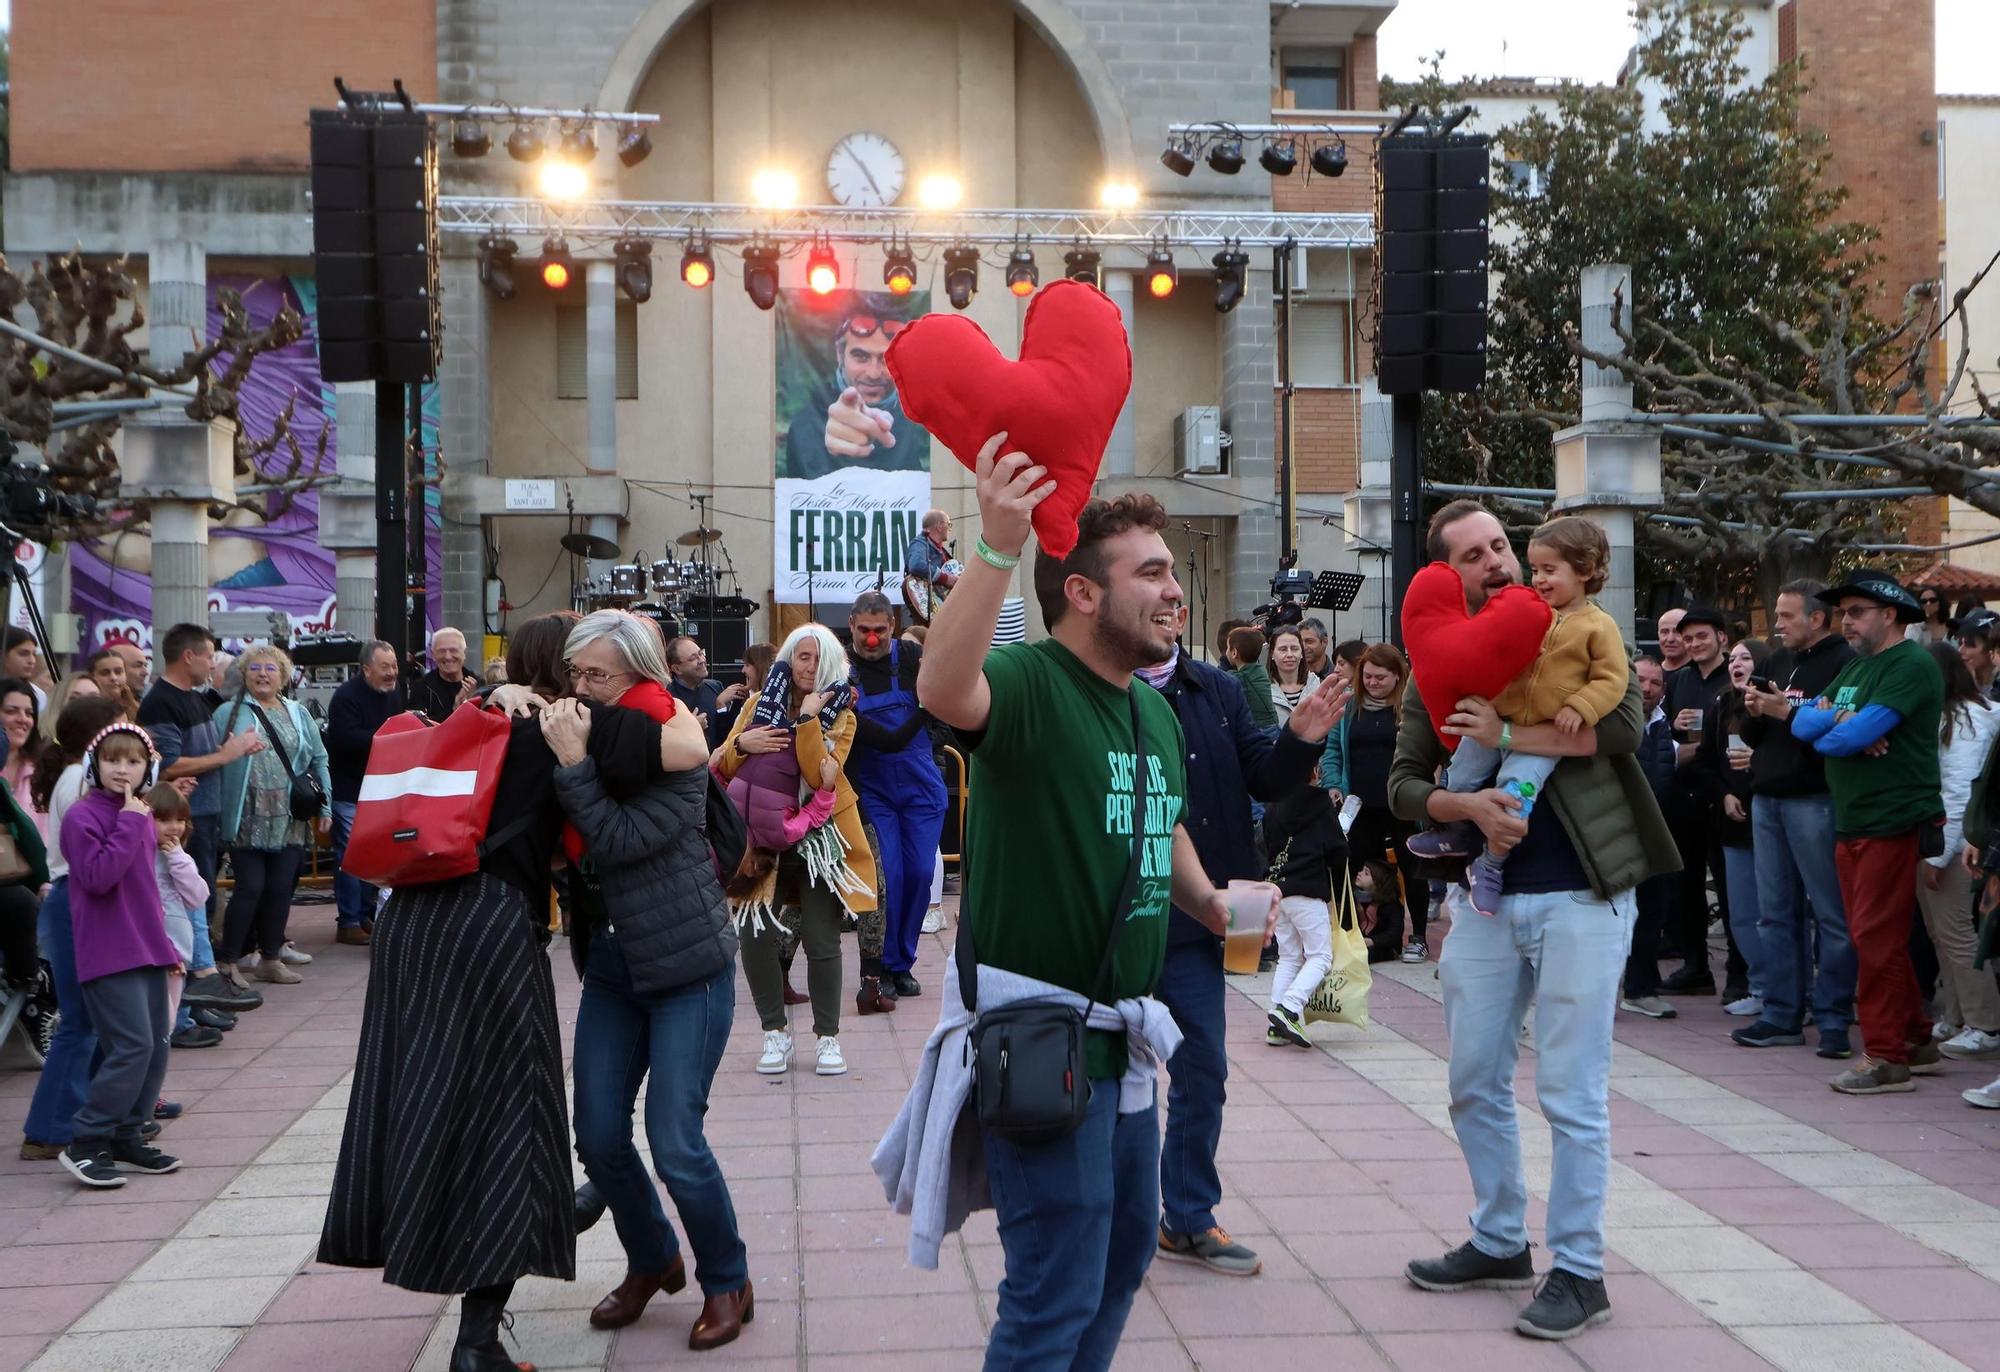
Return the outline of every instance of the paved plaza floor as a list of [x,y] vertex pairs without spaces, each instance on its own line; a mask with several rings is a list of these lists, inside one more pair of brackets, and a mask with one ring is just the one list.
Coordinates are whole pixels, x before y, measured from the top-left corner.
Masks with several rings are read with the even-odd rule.
[[[1853,1100],[1828,1091],[1829,1066],[1804,1049],[1742,1050],[1726,1041],[1731,1022],[1710,1001],[1686,1002],[1673,1023],[1620,1018],[1612,1110],[1614,1163],[1608,1219],[1613,1322],[1563,1346],[1533,1343],[1510,1332],[1526,1293],[1424,1294],[1407,1285],[1401,1266],[1463,1240],[1470,1192],[1446,1114],[1446,1047],[1433,964],[1379,968],[1370,1029],[1316,1026],[1316,1052],[1265,1046],[1260,978],[1231,980],[1222,1223],[1264,1256],[1264,1275],[1248,1282],[1157,1263],[1132,1315],[1118,1367],[1150,1371],[1314,1368],[1511,1372],[1515,1369],[1848,1372],[2000,1371],[2000,1113],[1971,1110],[1957,1094],[2000,1068],[1956,1063],[1909,1095]],[[445,1368],[456,1306],[311,1261],[340,1134],[366,975],[367,950],[333,945],[330,906],[297,909],[291,932],[316,958],[299,987],[273,986],[219,1048],[175,1053],[167,1093],[189,1108],[160,1140],[185,1166],[108,1193],[84,1193],[55,1165],[18,1162],[13,1149],[36,1075],[11,1045],[0,1067],[7,1144],[0,1169],[0,1372],[435,1371]],[[685,1350],[697,1294],[657,1298],[641,1322],[613,1336],[589,1329],[585,1311],[623,1276],[610,1222],[582,1238],[577,1283],[524,1279],[512,1300],[519,1354],[548,1370],[702,1365],[767,1372],[978,1368],[1003,1261],[989,1214],[947,1243],[935,1274],[905,1265],[906,1222],[889,1213],[865,1160],[898,1105],[936,1013],[932,996],[842,1026],[848,1076],[756,1077],[757,1023],[741,988],[735,1042],[714,1087],[708,1127],[735,1195],[758,1296],[756,1319],[736,1345],[701,1356]],[[1550,1135],[1535,1111],[1531,1049],[1518,1080],[1532,1190],[1546,1190]],[[576,1014],[577,982],[560,939],[552,949],[566,1042]],[[937,982],[947,942],[926,937],[918,976]]]

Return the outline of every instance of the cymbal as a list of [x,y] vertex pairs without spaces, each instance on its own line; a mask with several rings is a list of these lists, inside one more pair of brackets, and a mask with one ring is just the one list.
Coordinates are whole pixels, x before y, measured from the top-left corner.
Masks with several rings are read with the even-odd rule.
[[561,547],[575,556],[596,560],[611,560],[620,557],[620,550],[617,545],[608,539],[582,532],[564,534],[559,541]]
[[703,527],[685,533],[677,537],[676,544],[683,547],[697,547],[722,540],[722,534],[720,530]]

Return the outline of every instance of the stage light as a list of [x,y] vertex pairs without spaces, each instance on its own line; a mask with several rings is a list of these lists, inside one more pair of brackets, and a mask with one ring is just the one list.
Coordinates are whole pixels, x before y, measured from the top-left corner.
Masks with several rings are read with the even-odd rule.
[[1295,172],[1297,164],[1297,153],[1296,144],[1290,140],[1268,143],[1259,154],[1259,163],[1264,170],[1275,176],[1289,176]]
[[634,303],[646,303],[652,294],[653,276],[651,257],[651,243],[644,239],[624,239],[613,246],[616,265],[615,272],[618,285]]
[[978,287],[979,252],[977,248],[961,245],[945,249],[943,256],[947,296],[953,307],[960,310],[967,308]]
[[532,162],[541,158],[545,150],[545,140],[539,127],[521,122],[509,134],[506,145],[510,157],[519,162]]
[[585,166],[558,158],[548,158],[540,164],[536,174],[539,193],[545,199],[556,201],[570,201],[580,199],[588,192],[590,181],[589,173]]
[[839,286],[839,270],[831,244],[823,241],[811,249],[808,258],[806,276],[809,287],[817,295],[824,296],[829,294]]
[[1334,178],[1341,176],[1347,168],[1347,151],[1343,141],[1330,145],[1321,145],[1313,149],[1310,159],[1312,170],[1318,175]]
[[790,172],[773,168],[757,172],[752,178],[751,187],[753,199],[760,205],[773,208],[783,208],[796,204],[798,197],[798,182]]
[[563,290],[568,286],[574,274],[574,261],[566,242],[561,236],[547,238],[542,247],[540,263],[540,272],[544,285],[551,290]]
[[1136,207],[1139,200],[1139,190],[1136,184],[1129,182],[1111,181],[1104,184],[1100,192],[1100,207],[1112,211],[1127,211]]
[[514,271],[518,245],[514,240],[487,235],[480,240],[478,269],[480,281],[500,300],[512,299],[517,289]]
[[491,148],[491,137],[477,120],[467,117],[453,121],[451,132],[451,146],[454,155],[470,158],[483,157]]
[[1025,297],[1032,294],[1039,284],[1038,270],[1033,253],[1026,246],[1016,247],[1010,256],[1006,279],[1009,290],[1018,297]]
[[1194,169],[1195,163],[1192,153],[1193,144],[1191,139],[1171,143],[1161,154],[1160,161],[1168,170],[1181,177],[1188,177]]
[[958,206],[962,197],[962,187],[957,178],[945,175],[932,175],[924,178],[919,184],[918,195],[920,205],[926,210],[944,210]]
[[649,133],[645,125],[634,124],[626,126],[619,139],[617,146],[617,157],[625,167],[635,166],[647,157],[652,149]]
[[758,309],[767,311],[773,308],[778,290],[777,248],[769,245],[753,245],[743,249],[744,289]]
[[1085,282],[1094,286],[1100,285],[1101,254],[1090,248],[1079,246],[1067,252],[1064,257],[1066,279]]
[[1177,286],[1178,276],[1171,252],[1163,244],[1148,255],[1146,277],[1148,292],[1156,298],[1165,298],[1171,295]]
[[598,151],[594,128],[588,124],[580,124],[566,132],[561,139],[560,155],[574,163],[587,164],[594,160]]
[[1241,139],[1232,137],[1217,141],[1210,148],[1206,159],[1209,167],[1216,172],[1227,175],[1233,175],[1241,171],[1246,162]]
[[916,273],[914,254],[907,245],[900,247],[891,245],[887,250],[883,276],[884,284],[893,295],[902,296],[909,294],[915,285]]
[[1248,255],[1232,244],[1216,254],[1211,260],[1215,269],[1216,291],[1216,309],[1222,313],[1229,313],[1241,302],[1246,290],[1246,270],[1250,260]]
[[683,253],[680,266],[680,277],[690,288],[701,289],[709,285],[714,277],[714,264],[711,252],[705,239],[690,239]]

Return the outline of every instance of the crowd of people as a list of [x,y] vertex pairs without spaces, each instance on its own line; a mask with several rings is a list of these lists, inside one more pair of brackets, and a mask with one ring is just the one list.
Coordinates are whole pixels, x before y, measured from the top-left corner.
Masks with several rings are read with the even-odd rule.
[[[2000,899],[2000,615],[1945,616],[1883,571],[1783,587],[1763,639],[1708,605],[1670,609],[1646,654],[1597,606],[1610,546],[1588,520],[1552,519],[1529,538],[1525,572],[1500,520],[1463,500],[1433,518],[1427,552],[1467,614],[1535,595],[1548,628],[1532,666],[1496,698],[1426,696],[1437,662],[1387,643],[1335,642],[1319,619],[1223,625],[1212,665],[1194,651],[1158,504],[1141,495],[1087,504],[1069,555],[1036,554],[1031,572],[1048,638],[995,648],[995,628],[1046,474],[995,439],[978,461],[981,538],[928,633],[901,633],[885,596],[861,595],[840,634],[814,623],[749,650],[742,682],[715,682],[702,644],[624,611],[536,616],[475,676],[462,635],[440,629],[421,675],[372,642],[320,721],[293,697],[285,652],[256,644],[231,660],[199,625],[159,634],[155,660],[116,644],[54,680],[35,641],[10,633],[0,662],[0,800],[19,861],[0,885],[0,951],[10,983],[44,978],[59,1012],[21,1149],[102,1190],[181,1165],[155,1143],[180,1108],[160,1096],[170,1050],[209,1046],[312,960],[285,937],[306,853],[332,851],[336,939],[371,959],[353,1091],[318,1256],[415,1290],[463,1295],[452,1372],[512,1369],[499,1332],[518,1277],[575,1278],[577,1235],[610,1214],[628,1266],[589,1321],[614,1330],[689,1283],[682,1242],[633,1139],[638,1114],[703,1294],[689,1347],[727,1344],[756,1316],[746,1247],[701,1119],[729,1050],[739,956],[763,1035],[742,1068],[773,1077],[794,1069],[793,1006],[810,1019],[812,1071],[845,1075],[843,936],[859,937],[858,1014],[889,1013],[916,996],[920,934],[940,928],[946,745],[974,757],[955,945],[916,1082],[872,1161],[924,1267],[977,1196],[996,1209],[1005,1262],[987,1366],[1107,1368],[1139,1284],[1154,1258],[1250,1278],[1263,1259],[1218,1223],[1228,1070],[1222,935],[1253,930],[1267,943],[1269,1045],[1307,1048],[1306,1006],[1333,966],[1333,921],[1352,908],[1371,961],[1428,962],[1430,920],[1451,917],[1438,963],[1449,1035],[1451,1114],[1476,1195],[1467,1242],[1407,1268],[1421,1289],[1537,1288],[1516,1329],[1566,1339],[1610,1317],[1604,1270],[1611,1045],[1617,1012],[1671,1019],[1674,997],[1718,995],[1745,1049],[1814,1045],[1847,1095],[1905,1091],[1949,1062],[2000,1060],[2000,987],[1977,942],[1980,913]],[[490,835],[470,876],[384,891],[341,871],[377,731],[408,707],[438,719],[471,701],[513,716]],[[1544,1272],[1531,1257],[1513,1078],[1532,1003],[1538,1103],[1556,1131]],[[548,943],[560,927],[582,987],[568,1105]],[[983,1051],[994,1025],[1014,1026],[1019,1067]],[[1964,1091],[1969,1104],[2000,1109],[1999,1081]],[[1028,1035],[1052,1013],[1075,1032]]]

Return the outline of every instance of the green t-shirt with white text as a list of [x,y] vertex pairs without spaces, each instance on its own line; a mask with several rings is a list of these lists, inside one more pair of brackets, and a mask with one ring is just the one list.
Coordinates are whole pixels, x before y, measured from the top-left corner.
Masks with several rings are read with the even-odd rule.
[[1924,648],[1904,639],[1870,656],[1856,656],[1827,687],[1826,697],[1836,710],[1856,711],[1879,703],[1902,717],[1886,737],[1888,752],[1883,756],[1826,757],[1826,779],[1835,805],[1836,831],[1842,837],[1886,836],[1905,833],[1942,816],[1939,746],[1943,698],[1943,676]]
[[[973,751],[963,911],[980,961],[1089,995],[1093,987],[1132,849],[1134,748],[1128,693],[1103,680],[1054,639],[995,648],[984,665],[992,703],[988,725]],[[1179,722],[1163,695],[1135,679],[1146,758],[1145,844],[1132,910],[1116,952],[1107,1000],[1150,994],[1163,964],[1169,916],[1172,837],[1185,803],[1185,749]],[[1123,1037],[1093,1032],[1086,1046],[1086,1069],[1093,1078],[1119,1076],[1127,1066]]]

